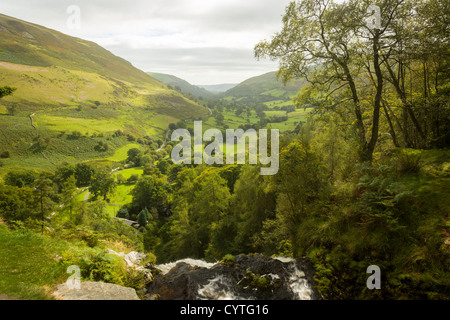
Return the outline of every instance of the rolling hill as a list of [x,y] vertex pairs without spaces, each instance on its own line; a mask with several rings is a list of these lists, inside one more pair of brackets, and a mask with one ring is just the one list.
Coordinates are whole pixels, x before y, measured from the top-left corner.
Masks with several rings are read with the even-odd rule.
[[[202,114],[205,110],[193,102],[188,100],[173,90],[169,90],[166,86],[135,67],[130,63],[92,42],[69,36],[47,28],[0,14],[0,83],[10,85],[18,88],[14,95],[3,100],[7,103],[17,103],[25,108],[40,109],[50,106],[89,104],[98,101],[103,104],[125,104],[139,106],[149,106],[169,115],[177,117],[192,114]],[[178,114],[177,109],[185,109]]]
[[[137,139],[147,137],[157,140],[162,138],[170,123],[188,119],[200,118],[209,114],[207,109],[136,68],[131,63],[115,55],[93,42],[69,36],[57,31],[0,14],[0,86],[11,86],[17,88],[13,95],[0,98],[0,151],[9,153],[10,157],[1,160],[1,165],[8,166],[44,167],[65,162],[73,163],[81,160],[98,159],[113,157],[116,150],[121,150]],[[97,146],[108,143],[107,151]],[[73,131],[78,138],[73,140]]]
[[161,73],[147,72],[148,75],[157,80],[167,85],[171,85],[172,86],[177,87],[184,93],[191,94],[196,97],[209,98],[214,98],[215,94],[205,89],[191,84],[185,80],[172,75],[166,74]]
[[218,94],[219,93],[223,93],[232,88],[236,86],[238,84],[226,83],[224,84],[206,85],[196,85],[199,87],[205,89],[210,92]]
[[241,102],[262,102],[268,105],[280,105],[293,104],[291,100],[306,83],[302,80],[293,81],[284,86],[282,82],[276,78],[276,72],[270,72],[265,74],[247,79],[234,87],[226,91],[223,95],[226,100],[237,100]]

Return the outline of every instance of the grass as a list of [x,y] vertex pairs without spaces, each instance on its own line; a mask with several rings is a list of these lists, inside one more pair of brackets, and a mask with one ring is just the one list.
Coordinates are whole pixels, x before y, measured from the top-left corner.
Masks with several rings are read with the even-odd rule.
[[141,149],[139,148],[142,147],[138,144],[132,143],[130,143],[116,150],[115,151],[114,155],[107,158],[107,160],[112,161],[119,162],[127,159],[128,158],[128,154],[127,153],[130,149],[135,148]]
[[114,175],[115,176],[119,175],[120,173],[125,180],[129,178],[133,175],[139,175],[139,176],[143,174],[143,168],[141,167],[136,168],[136,167],[134,168],[130,168],[115,172]]
[[110,204],[120,205],[121,206],[132,202],[132,197],[130,193],[133,188],[134,188],[134,184],[121,184],[117,186],[113,196],[111,197],[110,198]]
[[[304,109],[297,109],[296,111],[288,113],[288,120],[283,122],[275,123],[268,123],[264,128],[278,129],[282,132],[289,130],[294,130],[300,121],[306,122],[308,116],[310,112],[310,109],[302,110]],[[241,125],[245,125],[249,123],[254,124],[258,123],[259,119],[256,114],[253,110],[250,116],[247,121],[247,115],[236,116],[235,111],[230,111],[224,110],[223,113],[225,119],[224,121],[224,125],[228,125],[229,129],[236,129]],[[213,128],[222,128],[212,116],[208,120],[203,122],[203,131]],[[282,116],[286,115],[286,111],[268,110],[265,113],[267,117],[276,116]],[[193,128],[193,122],[188,122],[188,126]]]
[[56,284],[64,282],[67,276],[64,271],[57,268],[55,257],[62,251],[67,248],[67,244],[26,230],[12,231],[8,230],[5,225],[0,224],[0,241],[2,244],[0,247],[0,292],[17,298],[42,300],[51,299],[50,292]]

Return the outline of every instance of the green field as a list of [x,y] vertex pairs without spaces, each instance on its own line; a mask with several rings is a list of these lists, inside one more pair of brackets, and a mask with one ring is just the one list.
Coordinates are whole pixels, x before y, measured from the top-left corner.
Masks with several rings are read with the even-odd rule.
[[[282,132],[289,130],[294,130],[300,121],[306,122],[308,116],[311,110],[312,109],[297,109],[296,111],[288,113],[288,120],[284,122],[272,123],[268,123],[264,128],[278,129]],[[225,119],[223,124],[228,126],[231,130],[237,128],[241,125],[252,124],[258,123],[259,119],[254,111],[252,111],[251,115],[248,119],[246,115],[236,116],[234,111],[230,111],[224,110],[223,113]],[[203,131],[213,128],[222,128],[212,116],[207,121],[203,122]],[[276,116],[282,116],[286,115],[286,111],[267,110],[269,111],[264,111],[267,117]],[[193,123],[189,121],[189,127],[193,127]]]
[[126,160],[128,156],[127,153],[130,149],[137,148],[141,148],[140,144],[130,143],[116,150],[115,151],[114,155],[107,158],[107,160],[115,162],[120,162]]

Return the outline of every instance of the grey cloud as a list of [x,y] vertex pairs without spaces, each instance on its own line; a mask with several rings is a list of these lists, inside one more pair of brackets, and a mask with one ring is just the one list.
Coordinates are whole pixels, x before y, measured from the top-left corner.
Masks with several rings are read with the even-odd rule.
[[[210,79],[226,78],[228,82],[243,81],[248,74],[255,75],[276,69],[276,64],[266,61],[257,62],[253,56],[254,42],[269,37],[281,27],[281,16],[290,0],[206,0],[202,1],[172,0],[129,0],[125,1],[97,0],[15,0],[2,4],[2,13],[58,30],[82,38],[95,41],[115,54],[128,60],[143,71],[155,71],[185,75],[191,82],[204,83],[205,74],[210,75]],[[69,5],[78,5],[81,10],[81,31],[71,31],[66,28],[67,15],[66,10]],[[164,43],[159,45],[154,36],[178,33],[182,35],[183,45],[176,43]],[[151,46],[145,49],[135,49],[124,35],[131,34],[152,40],[143,46]],[[112,39],[118,40],[113,46],[107,41]],[[218,41],[221,37],[227,37],[226,43]]]

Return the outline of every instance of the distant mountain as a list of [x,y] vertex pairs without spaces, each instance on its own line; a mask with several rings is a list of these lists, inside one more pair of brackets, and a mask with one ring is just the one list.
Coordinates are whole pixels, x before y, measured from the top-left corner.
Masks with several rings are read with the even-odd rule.
[[174,90],[169,90],[166,86],[135,67],[129,62],[115,55],[93,42],[69,36],[57,31],[11,17],[0,14],[0,85],[9,85],[17,88],[13,95],[0,100],[0,105],[16,104],[19,110],[29,109],[33,110],[63,106],[93,105],[98,102],[104,105],[115,105],[142,106],[178,118],[186,118],[206,113],[207,110]]
[[236,86],[238,84],[217,84],[215,85],[197,85],[198,87],[203,88],[211,92],[216,93],[221,93],[225,92],[230,89]]
[[215,96],[213,93],[203,88],[193,85],[186,81],[182,79],[172,75],[166,74],[161,73],[147,72],[148,75],[165,84],[177,87],[184,93],[192,94],[193,96],[198,97],[207,98],[211,98]]
[[284,86],[281,80],[278,80],[275,72],[270,72],[265,74],[247,79],[224,93],[225,97],[261,99],[267,101],[274,100],[287,99],[297,94],[298,91],[305,85],[305,81],[301,80],[293,81]]

